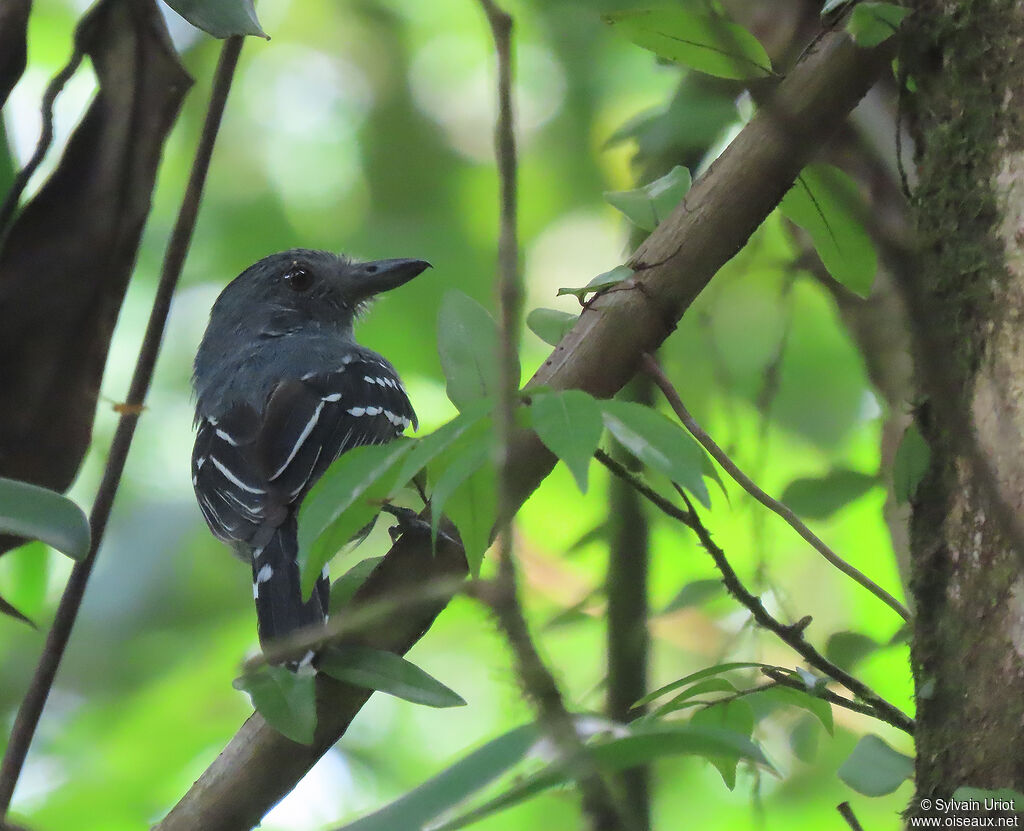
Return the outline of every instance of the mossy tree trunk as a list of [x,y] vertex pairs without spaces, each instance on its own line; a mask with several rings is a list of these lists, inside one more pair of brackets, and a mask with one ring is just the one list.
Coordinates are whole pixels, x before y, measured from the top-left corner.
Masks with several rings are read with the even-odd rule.
[[918,386],[926,394],[915,415],[932,452],[930,468],[914,497],[911,539],[912,587],[916,613],[912,651],[918,701],[916,798],[908,811],[921,816],[920,798],[947,799],[958,786],[1024,788],[1024,334],[1024,4],[1007,0],[914,0],[900,62],[917,89],[908,99],[910,123],[917,142],[917,176],[912,205],[921,246],[920,257],[903,287],[913,323]]

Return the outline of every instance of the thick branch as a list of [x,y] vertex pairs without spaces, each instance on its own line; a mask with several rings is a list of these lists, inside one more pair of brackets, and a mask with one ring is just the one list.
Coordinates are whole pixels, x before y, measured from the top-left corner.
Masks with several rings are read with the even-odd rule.
[[[642,354],[656,349],[717,270],[737,252],[781,198],[806,163],[888,65],[890,57],[887,45],[868,50],[856,47],[844,32],[826,33],[778,89],[768,110],[755,117],[693,187],[684,202],[643,244],[630,261],[638,273],[630,286],[598,296],[530,382],[558,389],[579,388],[601,397],[613,396],[635,372]],[[305,748],[290,742],[254,715],[160,826],[158,831],[236,831],[249,828],[300,779],[330,745],[341,736],[370,693],[334,683],[321,682],[320,729],[314,747]],[[428,546],[400,540],[371,578],[377,598],[412,581],[430,580],[453,569],[451,560],[431,559]],[[521,504],[549,473],[556,460],[533,435],[520,432],[511,455],[514,504]],[[424,632],[444,603],[413,610],[374,630],[373,645],[402,653]]]

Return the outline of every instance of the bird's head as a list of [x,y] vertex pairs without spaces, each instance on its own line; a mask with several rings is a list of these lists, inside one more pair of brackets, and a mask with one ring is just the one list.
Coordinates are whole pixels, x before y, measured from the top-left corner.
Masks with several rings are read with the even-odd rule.
[[429,263],[415,259],[392,259],[362,262],[324,251],[295,249],[266,257],[248,268],[225,288],[211,311],[211,324],[220,323],[225,330],[245,331],[257,337],[278,337],[314,324],[337,329],[348,334],[360,312],[374,296],[402,285],[429,267]]

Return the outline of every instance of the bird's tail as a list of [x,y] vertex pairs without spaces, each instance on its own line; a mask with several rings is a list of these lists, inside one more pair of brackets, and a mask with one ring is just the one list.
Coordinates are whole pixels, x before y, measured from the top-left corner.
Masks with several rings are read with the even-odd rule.
[[276,530],[266,545],[252,552],[253,586],[260,643],[265,649],[271,641],[287,636],[299,628],[324,623],[328,609],[329,581],[324,575],[320,576],[310,599],[303,603],[297,559],[298,552],[296,520],[292,515]]

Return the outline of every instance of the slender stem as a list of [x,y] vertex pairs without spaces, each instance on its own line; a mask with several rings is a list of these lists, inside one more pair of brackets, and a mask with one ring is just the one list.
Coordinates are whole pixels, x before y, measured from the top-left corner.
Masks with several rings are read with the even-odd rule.
[[[517,164],[512,101],[513,61],[511,16],[490,0],[480,0],[493,35],[498,67],[498,112],[495,129],[495,146],[500,186],[500,231],[498,256],[500,323],[499,399],[495,414],[498,464],[498,522],[497,527],[498,575],[492,592],[480,594],[488,601],[514,655],[517,674],[527,696],[532,700],[551,740],[576,771],[586,810],[617,819],[621,816],[606,785],[587,754],[556,683],[534,644],[519,599],[516,561],[511,523],[515,508],[513,492],[513,465],[510,453],[515,427],[515,410],[518,405],[519,367],[519,348],[524,295],[519,266],[517,212]],[[592,816],[593,827],[623,828],[621,822],[603,826]]]
[[22,194],[32,176],[43,160],[53,140],[54,132],[54,105],[56,99],[80,65],[84,57],[84,51],[80,39],[84,27],[88,25],[92,17],[87,15],[79,24],[75,31],[73,51],[67,63],[51,80],[43,96],[41,107],[41,131],[33,155],[15,177],[0,209],[0,249],[4,245]]
[[6,815],[44,706],[70,637],[111,511],[142,406],[149,389],[173,294],[189,247],[216,137],[243,41],[242,37],[231,37],[224,43],[219,60],[205,122],[178,217],[168,244],[153,306],[128,393],[111,446],[107,464],[91,511],[90,522],[92,541],[88,555],[73,568],[32,680],[18,711],[0,770],[0,823]]
[[807,664],[843,685],[863,701],[870,705],[879,719],[909,733],[913,733],[914,721],[863,683],[821,655],[804,637],[803,633],[811,619],[805,618],[792,625],[783,624],[767,611],[759,598],[746,589],[723,552],[713,541],[709,533],[699,519],[687,496],[682,494],[688,509],[683,510],[639,483],[629,471],[602,451],[598,450],[594,456],[615,475],[631,483],[662,512],[686,525],[694,532],[722,575],[723,582],[729,593],[748,609],[756,622],[773,633],[803,657]]
[[744,473],[738,467],[697,422],[689,412],[671,382],[655,359],[646,352],[643,357],[643,369],[651,376],[662,391],[672,408],[689,432],[744,490],[761,504],[779,516],[832,565],[866,589],[887,605],[905,620],[910,620],[910,613],[896,598],[837,554],[802,522],[792,510],[766,493]]

